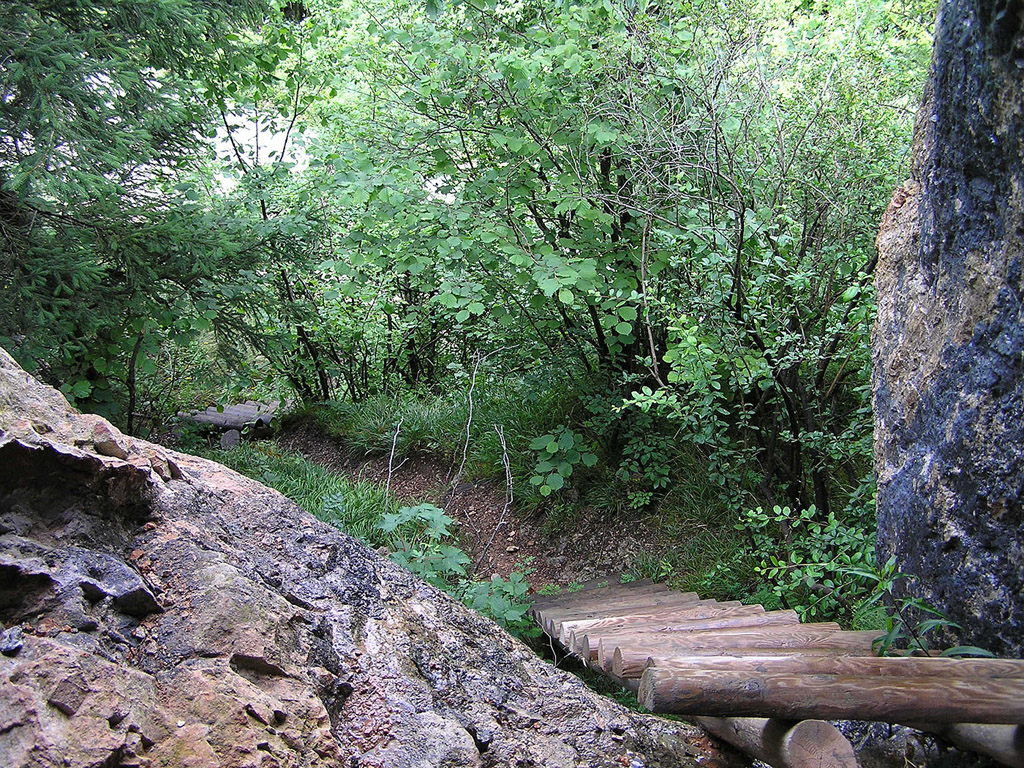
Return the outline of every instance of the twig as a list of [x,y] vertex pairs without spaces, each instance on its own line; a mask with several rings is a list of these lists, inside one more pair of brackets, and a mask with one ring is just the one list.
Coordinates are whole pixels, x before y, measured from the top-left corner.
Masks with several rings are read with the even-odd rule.
[[504,524],[505,517],[514,500],[513,485],[513,480],[505,437],[503,431],[503,426],[494,425],[494,429],[497,434],[502,450],[502,459],[505,471],[506,481],[506,500],[497,522],[488,541],[480,552],[474,565],[474,571],[478,570],[494,540],[499,530]]
[[660,376],[657,353],[651,323],[646,282],[646,263],[648,236],[650,228],[650,217],[645,222],[642,232],[641,255],[640,265],[641,269],[641,292],[644,309],[644,321],[646,328],[651,358],[651,371],[659,386],[666,387]]
[[385,493],[389,495],[393,471],[393,462],[396,450],[397,442],[400,432],[401,426],[404,420],[404,415],[400,418],[396,428],[389,457],[387,481],[386,482]]
[[478,371],[481,364],[490,357],[506,349],[508,347],[500,347],[484,355],[478,354],[475,362],[468,394],[468,414],[465,429],[465,437],[460,466],[451,481],[445,505],[446,510],[454,499],[455,489],[462,477],[468,457],[468,449],[470,441],[474,406],[473,395]]

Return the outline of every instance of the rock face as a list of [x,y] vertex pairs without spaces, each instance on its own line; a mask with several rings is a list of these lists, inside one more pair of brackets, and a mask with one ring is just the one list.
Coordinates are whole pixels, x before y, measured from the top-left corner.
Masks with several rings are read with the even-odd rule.
[[1021,312],[1024,293],[1024,4],[1021,0],[940,0],[932,72],[916,129],[912,177],[895,195],[881,226],[877,280],[879,309],[873,340],[876,474],[878,479],[879,556],[883,562],[895,554],[900,570],[920,577],[924,596],[965,628],[968,641],[1000,653],[1021,655],[1024,633],[1024,324]]
[[333,528],[318,522],[277,493],[215,464],[124,436],[101,418],[76,414],[58,393],[35,382],[0,349],[0,752],[4,766],[523,766],[691,766],[708,753],[697,730],[632,713],[588,691],[578,680],[540,660],[505,632]]

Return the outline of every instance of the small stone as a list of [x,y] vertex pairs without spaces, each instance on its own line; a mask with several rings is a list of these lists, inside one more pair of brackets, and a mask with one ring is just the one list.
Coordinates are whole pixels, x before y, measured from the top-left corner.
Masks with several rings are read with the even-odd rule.
[[511,545],[507,547],[506,548],[506,552],[509,553],[514,553],[519,551],[519,547],[517,546]]
[[104,439],[94,443],[95,450],[98,454],[123,460],[128,459],[129,453],[114,439]]
[[185,726],[185,721],[183,720],[179,720],[175,723],[177,728],[181,728]]
[[19,626],[14,626],[4,631],[0,636],[0,652],[5,656],[12,657],[18,654],[22,649],[24,645],[23,638],[23,629]]
[[236,429],[230,429],[223,433],[220,438],[220,445],[221,449],[228,450],[239,445],[241,441],[241,432]]
[[263,725],[267,725],[268,723],[267,719],[258,711],[254,705],[250,702],[245,705],[244,710],[247,714],[255,719]]
[[114,604],[120,612],[133,617],[140,618],[154,612],[162,612],[162,608],[150,590],[140,584],[133,588],[126,590],[114,597]]
[[114,728],[120,724],[127,716],[127,713],[120,710],[115,710],[108,716],[107,721],[110,727]]
[[81,674],[76,673],[61,680],[49,695],[47,703],[70,718],[79,708],[89,692],[88,686]]

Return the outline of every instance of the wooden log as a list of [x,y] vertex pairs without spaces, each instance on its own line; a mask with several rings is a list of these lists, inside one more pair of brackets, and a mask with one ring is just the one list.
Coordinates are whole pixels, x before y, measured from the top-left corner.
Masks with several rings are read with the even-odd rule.
[[603,610],[614,610],[686,600],[697,603],[701,599],[693,592],[684,593],[653,587],[649,589],[627,591],[619,590],[605,594],[586,593],[570,600],[553,602],[538,606],[535,613],[546,613],[559,611],[569,613],[599,612]]
[[667,631],[678,631],[750,626],[767,623],[763,619],[766,614],[761,606],[744,606],[722,609],[715,606],[700,605],[679,607],[656,620],[651,618],[654,612],[612,619],[572,621],[557,623],[555,629],[563,645],[579,655],[583,655],[580,649],[585,636],[589,638],[588,643],[596,655],[599,640],[605,637],[627,636],[632,637],[640,633],[659,633]]
[[802,675],[720,671],[679,672],[654,666],[644,670],[637,699],[651,711],[674,714],[747,716],[798,719],[809,718],[871,720],[894,722],[960,723],[964,722],[1024,724],[1024,679],[970,679],[931,677],[884,677],[876,675]]
[[701,603],[693,593],[679,593],[667,591],[639,595],[621,596],[610,596],[606,598],[594,598],[587,602],[581,602],[565,605],[558,603],[536,608],[531,613],[537,621],[551,624],[559,619],[580,617],[593,618],[598,617],[607,612],[617,615],[626,615],[632,611],[648,609],[653,606],[670,606]]
[[652,631],[646,626],[633,631],[605,635],[608,655],[612,653],[615,647],[632,648],[656,648],[660,652],[647,655],[657,658],[668,659],[678,655],[687,655],[690,650],[714,650],[725,651],[732,648],[755,649],[796,648],[810,645],[831,644],[846,647],[852,643],[858,648],[865,647],[866,638],[842,632],[838,624],[829,622],[816,624],[789,624],[702,630],[679,633]]
[[549,634],[553,634],[554,627],[559,621],[618,617],[630,615],[639,610],[645,611],[657,608],[662,610],[687,606],[695,607],[709,604],[724,605],[713,601],[702,601],[697,599],[693,593],[675,593],[669,592],[659,595],[653,595],[644,599],[625,601],[609,601],[606,606],[599,601],[594,603],[565,607],[555,605],[535,612],[534,617]]
[[677,657],[651,660],[648,665],[683,673],[694,671],[714,670],[774,674],[824,674],[844,676],[875,675],[883,677],[940,677],[954,679],[995,678],[1013,678],[1024,679],[1024,661],[1000,659],[956,659],[940,657],[813,656],[808,656],[797,654],[787,656],[699,656]]
[[830,724],[821,720],[805,720],[797,723],[759,718],[730,718],[698,717],[695,722],[715,736],[735,746],[745,753],[776,768],[858,768],[858,763],[852,746],[843,734]]
[[943,725],[929,724],[907,724],[914,728],[934,734],[951,742],[960,749],[985,755],[1011,768],[1024,768],[1024,725],[1009,725],[969,723],[956,723]]
[[617,676],[625,678],[637,677],[642,674],[649,658],[668,659],[678,656],[705,655],[720,655],[724,652],[741,652],[746,655],[778,655],[777,652],[797,650],[808,655],[872,655],[872,642],[877,636],[877,631],[849,632],[814,629],[803,626],[789,628],[783,627],[773,632],[764,631],[727,635],[723,633],[689,633],[689,636],[674,637],[670,640],[649,635],[635,641],[619,642],[613,653],[612,670]]
[[599,581],[592,582],[581,589],[556,595],[535,596],[530,606],[538,608],[555,604],[571,604],[582,599],[588,601],[595,597],[624,593],[643,592],[657,593],[670,591],[664,583],[656,583],[649,579],[639,580],[634,582],[620,583],[615,580],[606,579]]
[[716,620],[727,621],[753,616],[766,616],[763,606],[758,605],[721,608],[721,604],[685,603],[678,606],[665,606],[648,609],[636,609],[627,615],[595,619],[570,619],[554,622],[554,635],[565,644],[570,633],[592,633],[596,634],[620,632],[634,628],[665,627],[687,621],[711,621]]
[[598,666],[604,669],[611,669],[612,659],[601,656],[601,648],[608,654],[612,654],[619,638],[635,638],[650,634],[671,638],[675,633],[691,633],[714,630],[719,631],[750,629],[773,629],[784,626],[799,626],[799,617],[792,611],[779,611],[741,616],[730,616],[684,621],[672,622],[659,627],[652,625],[638,627],[634,630],[602,631],[585,630],[585,636],[589,638],[588,644],[595,652]]
[[568,617],[582,615],[592,618],[599,616],[602,610],[619,610],[685,602],[698,602],[699,600],[694,593],[680,593],[667,590],[633,593],[622,593],[605,596],[590,596],[587,600],[579,599],[565,603],[557,602],[532,607],[528,613],[536,618],[543,616],[552,617]]

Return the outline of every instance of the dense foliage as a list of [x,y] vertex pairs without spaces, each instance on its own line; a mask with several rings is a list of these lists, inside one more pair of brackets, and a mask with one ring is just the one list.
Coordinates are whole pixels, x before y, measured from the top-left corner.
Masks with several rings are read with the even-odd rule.
[[[778,507],[795,510],[777,519],[749,517],[756,535],[769,523],[788,539],[789,514],[818,534],[864,530],[872,516],[868,374],[875,231],[881,212],[904,173],[913,116],[927,64],[933,3],[928,0],[500,1],[314,0],[281,4],[123,0],[59,3],[37,0],[0,7],[0,36],[10,53],[0,66],[0,235],[0,342],[85,406],[139,428],[137,413],[158,421],[191,397],[266,384],[306,403],[322,401],[340,432],[365,447],[443,450],[471,471],[511,477],[515,499],[553,514],[582,502],[620,511]],[[416,438],[409,432],[416,414],[434,414]]]

